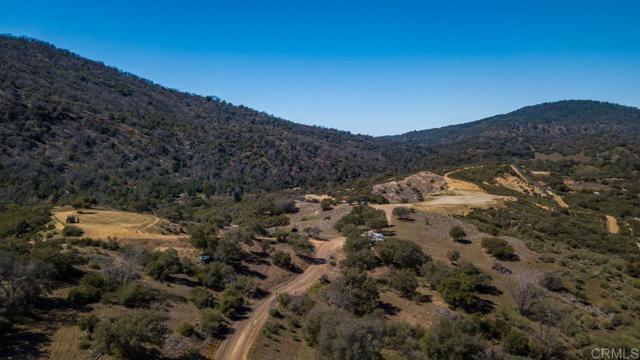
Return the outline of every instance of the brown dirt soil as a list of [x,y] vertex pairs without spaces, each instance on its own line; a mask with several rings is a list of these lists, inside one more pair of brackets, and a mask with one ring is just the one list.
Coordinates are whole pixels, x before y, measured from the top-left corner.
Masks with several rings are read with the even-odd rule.
[[403,298],[393,291],[380,292],[380,302],[388,305],[392,309],[393,313],[386,316],[393,321],[401,321],[413,325],[417,325],[428,328],[440,319],[438,312],[440,310],[446,310],[450,308],[443,301],[438,293],[434,291],[425,289],[418,289],[419,292],[430,297],[431,301],[423,303],[419,303],[411,299]]
[[505,174],[502,176],[496,178],[495,181],[497,184],[509,189],[522,193],[526,193],[534,195],[539,195],[545,197],[549,197],[555,201],[561,208],[568,208],[569,206],[562,197],[547,189],[543,189],[539,186],[531,183],[515,165],[510,165],[511,168],[517,176],[509,174]]
[[607,229],[609,233],[614,234],[618,234],[620,230],[620,228],[618,222],[616,218],[610,215],[605,215],[605,216],[607,223]]
[[[299,295],[303,293],[307,290],[323,275],[327,275],[338,270],[326,262],[310,265],[303,273],[287,282],[281,284],[274,289],[271,289],[272,293],[263,300],[255,304],[252,311],[245,320],[233,323],[233,333],[220,344],[216,353],[216,359],[233,360],[243,360],[248,358],[249,351],[269,317],[269,310],[275,306],[277,294],[286,292],[290,294]],[[344,241],[344,237],[336,237],[328,241],[320,242],[315,242],[316,246],[316,258],[327,260],[332,256],[336,255],[342,247]]]
[[530,173],[535,176],[549,176],[551,175],[550,171],[537,171],[532,170]]
[[445,174],[444,178],[450,191],[461,191],[480,192],[484,192],[484,190],[475,184],[465,181],[457,179],[451,178],[450,175],[468,168],[464,168],[458,170],[452,171]]
[[140,239],[171,240],[184,239],[188,237],[185,233],[167,233],[169,229],[177,229],[178,225],[170,223],[168,220],[162,219],[150,214],[146,214],[112,210],[105,210],[89,209],[77,211],[72,209],[64,208],[60,208],[53,211],[53,218],[57,231],[61,231],[64,227],[67,215],[79,216],[80,222],[72,225],[77,226],[83,230],[85,236],[97,239],[117,238],[118,239]]
[[422,171],[402,179],[374,185],[371,192],[376,195],[380,195],[386,198],[390,203],[411,202],[416,202],[420,201],[426,196],[442,194],[446,193],[448,189],[446,180],[440,175],[427,171]]
[[411,207],[425,211],[453,215],[466,215],[474,208],[483,208],[481,209],[504,206],[505,201],[515,201],[516,199],[512,197],[488,194],[481,188],[477,185],[469,182],[452,178],[450,175],[464,169],[448,172],[441,178],[445,181],[448,191],[445,195],[425,196],[423,201],[406,204],[407,203],[394,203],[390,204],[374,205],[374,207],[384,210],[387,216],[388,223],[392,224],[392,212],[393,208],[401,206]]

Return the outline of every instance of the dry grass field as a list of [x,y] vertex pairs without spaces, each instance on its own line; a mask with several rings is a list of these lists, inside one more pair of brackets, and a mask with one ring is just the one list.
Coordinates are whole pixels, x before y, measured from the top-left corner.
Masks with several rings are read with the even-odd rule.
[[68,215],[79,217],[80,222],[72,225],[79,226],[84,232],[84,236],[90,237],[96,239],[105,239],[109,238],[124,239],[139,239],[170,240],[183,239],[188,236],[180,230],[178,226],[151,214],[147,214],[113,210],[87,209],[77,210],[69,208],[58,208],[53,210],[53,216],[56,228],[60,232],[63,228]]

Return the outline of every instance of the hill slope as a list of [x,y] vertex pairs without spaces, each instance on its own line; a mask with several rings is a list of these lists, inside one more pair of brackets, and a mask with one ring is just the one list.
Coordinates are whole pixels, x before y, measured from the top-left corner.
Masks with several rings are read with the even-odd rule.
[[357,179],[389,172],[397,175],[418,170],[439,170],[446,167],[489,161],[505,162],[533,158],[536,152],[558,152],[565,154],[601,152],[621,145],[637,146],[640,138],[640,109],[590,101],[566,101],[533,106],[471,123],[378,138],[351,134],[347,132],[292,123],[242,106],[236,106],[212,97],[203,97],[172,90],[35,40],[0,35],[0,203],[67,199],[82,195],[94,196],[101,202],[138,210],[147,210],[170,201],[183,192],[213,194],[240,192],[269,191],[294,187],[327,188]]
[[508,161],[524,158],[533,158],[536,153],[557,153],[568,155],[583,153],[594,154],[619,146],[636,145],[640,143],[640,109],[603,102],[580,100],[570,100],[525,107],[513,112],[459,125],[454,125],[436,129],[417,131],[382,138],[388,141],[428,148],[453,163],[482,160]]
[[96,196],[102,201],[114,201],[118,203],[147,202],[170,198],[184,192],[224,193],[236,190],[271,190],[301,186],[325,186],[346,181],[387,169],[401,170],[398,165],[382,155],[381,146],[370,137],[353,135],[347,132],[296,124],[241,106],[236,106],[211,97],[202,97],[171,90],[35,40],[2,36],[0,43],[0,197],[4,201],[72,196],[79,194]]

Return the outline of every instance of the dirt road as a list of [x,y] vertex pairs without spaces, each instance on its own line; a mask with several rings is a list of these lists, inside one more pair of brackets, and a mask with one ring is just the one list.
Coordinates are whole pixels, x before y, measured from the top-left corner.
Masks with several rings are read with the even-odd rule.
[[327,263],[310,265],[302,274],[280,285],[276,288],[271,290],[271,295],[256,304],[246,320],[234,323],[232,335],[222,342],[216,353],[216,359],[225,360],[246,360],[250,350],[261,329],[268,319],[270,309],[275,306],[277,293],[288,293],[292,295],[298,295],[303,293],[311,287],[321,276],[337,270],[328,263],[329,257],[338,253],[341,249],[344,242],[344,237],[337,237],[328,241],[316,242],[316,257],[327,260]]

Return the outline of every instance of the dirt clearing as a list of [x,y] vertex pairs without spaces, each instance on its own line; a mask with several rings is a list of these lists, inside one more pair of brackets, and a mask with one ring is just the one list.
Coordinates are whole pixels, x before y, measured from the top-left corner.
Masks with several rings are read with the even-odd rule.
[[53,211],[53,219],[55,223],[56,230],[61,231],[65,225],[67,216],[75,216],[79,218],[79,223],[71,224],[81,228],[84,232],[84,236],[96,239],[118,238],[119,239],[147,239],[170,240],[184,239],[189,236],[182,232],[179,226],[168,221],[155,216],[151,214],[146,214],[122,211],[108,210],[87,209],[78,211],[71,209],[60,208]]
[[620,228],[618,222],[616,218],[610,215],[605,215],[605,216],[607,223],[607,229],[609,233],[614,234],[618,234],[620,230]]

